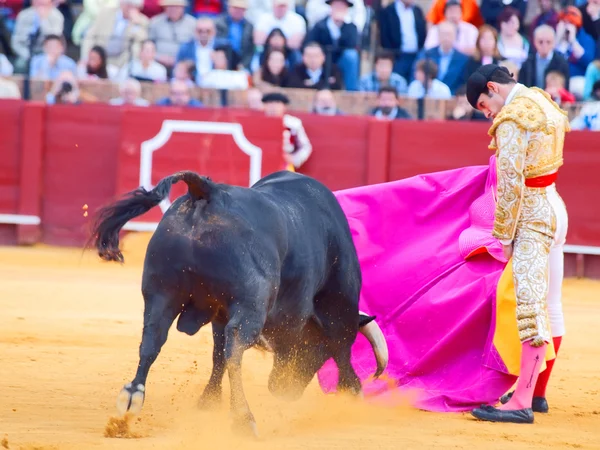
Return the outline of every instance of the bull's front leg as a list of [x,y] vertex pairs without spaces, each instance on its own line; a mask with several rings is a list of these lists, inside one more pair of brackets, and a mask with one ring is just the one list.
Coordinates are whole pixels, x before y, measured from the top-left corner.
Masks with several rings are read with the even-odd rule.
[[130,412],[138,415],[141,411],[145,397],[145,384],[151,366],[154,362],[167,339],[169,329],[174,320],[181,310],[179,302],[175,302],[163,295],[151,295],[145,297],[144,323],[142,337],[139,352],[139,363],[134,380],[123,387],[117,398],[117,409],[121,415]]
[[212,406],[221,400],[222,390],[222,381],[225,370],[225,325],[213,321],[212,324],[214,347],[213,348],[213,366],[210,378],[199,400],[199,407],[204,409]]
[[[244,351],[256,343],[258,339],[266,318],[266,311],[260,311],[261,307],[255,308],[247,307],[243,304],[234,306],[230,321],[225,328],[225,360],[230,382],[231,394],[230,406],[233,419],[233,427],[235,431],[253,435],[258,437],[256,422],[247,402],[242,384],[241,365]],[[255,301],[248,304],[256,306]]]

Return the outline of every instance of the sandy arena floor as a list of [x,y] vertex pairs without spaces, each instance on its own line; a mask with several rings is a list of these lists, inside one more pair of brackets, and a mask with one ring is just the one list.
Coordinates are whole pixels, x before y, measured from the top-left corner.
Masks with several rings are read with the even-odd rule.
[[41,247],[0,249],[0,448],[21,449],[238,449],[418,449],[441,448],[500,449],[569,448],[600,449],[600,347],[598,325],[600,314],[600,283],[587,280],[567,280],[564,287],[567,331],[550,390],[551,414],[537,415],[535,425],[489,424],[475,421],[467,414],[434,414],[403,407],[383,408],[344,398],[323,396],[315,380],[298,403],[283,403],[270,395],[265,384],[270,370],[270,356],[253,350],[246,353],[243,366],[247,397],[257,420],[261,441],[250,442],[231,436],[228,414],[228,384],[225,376],[223,404],[216,412],[201,412],[194,405],[210,375],[212,344],[209,326],[192,338],[172,329],[168,341],[150,373],[145,404],[141,416],[132,423],[132,431],[142,437],[135,439],[104,438],[104,430],[109,418],[115,414],[115,400],[120,388],[134,376],[142,322],[142,299],[140,291],[141,263],[147,236],[137,235],[124,242],[126,265],[104,263],[78,250]]

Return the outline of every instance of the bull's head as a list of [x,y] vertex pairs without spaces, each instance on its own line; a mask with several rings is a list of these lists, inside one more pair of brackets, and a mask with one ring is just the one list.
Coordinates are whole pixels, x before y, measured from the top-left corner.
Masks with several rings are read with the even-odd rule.
[[[290,400],[296,400],[301,397],[304,391],[322,365],[342,348],[352,346],[357,332],[347,334],[353,338],[341,339],[337,336],[328,336],[322,324],[317,317],[312,319],[305,327],[301,335],[295,337],[291,336],[286,340],[278,339],[276,345],[273,349],[274,357],[273,368],[269,378],[269,390],[276,396]],[[380,376],[386,368],[388,361],[388,348],[383,334],[373,317],[360,312],[359,317],[357,331],[365,336],[372,346],[377,363],[377,369],[374,375],[376,377]]]

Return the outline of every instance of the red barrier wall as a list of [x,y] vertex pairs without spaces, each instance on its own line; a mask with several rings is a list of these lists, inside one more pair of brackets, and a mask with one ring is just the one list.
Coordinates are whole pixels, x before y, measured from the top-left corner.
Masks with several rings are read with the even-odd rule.
[[[81,206],[88,204],[91,211],[122,193],[140,185],[141,144],[157,136],[166,120],[188,121],[192,123],[219,123],[240,124],[249,143],[262,149],[260,175],[265,175],[281,168],[281,121],[252,111],[231,109],[191,110],[160,108],[122,108],[106,105],[53,106],[15,101],[0,101],[0,118],[3,130],[0,146],[0,214],[22,214],[41,217],[41,225],[0,225],[0,243],[28,243],[40,241],[62,245],[79,245],[85,241],[88,219],[83,218]],[[429,172],[487,163],[491,153],[487,148],[490,141],[485,123],[397,121],[383,122],[367,117],[325,117],[299,113],[315,152],[301,171],[322,181],[333,190],[399,179]],[[151,183],[177,170],[191,169],[207,175],[217,181],[245,185],[249,183],[250,157],[241,151],[231,134],[176,132],[158,146],[152,157]],[[600,154],[597,150],[600,134],[574,131],[567,135],[565,151],[566,164],[561,169],[557,185],[568,207],[570,219],[568,243],[573,245],[600,246],[600,203],[591,201],[599,186]],[[143,219],[155,221],[161,216],[157,209]],[[176,186],[174,197],[183,192],[185,187]]]

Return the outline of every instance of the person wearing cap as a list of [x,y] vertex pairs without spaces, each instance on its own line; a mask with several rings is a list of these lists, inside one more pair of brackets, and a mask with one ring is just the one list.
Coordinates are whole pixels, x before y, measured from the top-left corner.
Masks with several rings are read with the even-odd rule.
[[[305,16],[307,20],[309,29],[312,29],[317,23],[331,14],[331,5],[325,0],[307,0],[305,7]],[[357,28],[360,35],[365,28],[367,18],[364,0],[353,0],[353,5],[347,12],[345,19],[346,23],[353,23]]]
[[272,92],[264,95],[262,99],[265,115],[272,117],[282,117],[284,126],[283,147],[283,155],[286,165],[286,169],[294,171],[302,166],[308,159],[312,153],[312,146],[305,131],[301,119],[286,113],[287,106],[289,103],[289,99],[285,94],[277,92]]
[[318,22],[307,34],[305,42],[318,42],[324,50],[326,54],[327,59],[335,64],[340,70],[342,74],[344,82],[345,90],[352,91],[357,91],[359,83],[359,55],[358,50],[359,44],[358,31],[355,24],[346,22],[346,18],[348,11],[353,5],[352,0],[326,0],[327,4],[331,5],[331,11],[330,15]]
[[188,3],[187,0],[160,0],[159,5],[164,9],[162,13],[153,17],[150,21],[149,30],[149,39],[155,42],[156,46],[156,60],[170,70],[173,69],[179,49],[184,43],[191,41],[194,37],[194,33],[196,22],[195,18],[185,12]]
[[557,354],[565,331],[561,300],[564,258],[563,247],[566,237],[568,218],[566,208],[556,189],[555,182],[559,168],[563,165],[563,148],[565,135],[570,129],[567,113],[554,102],[547,93],[536,87],[529,88],[515,81],[507,69],[494,64],[488,64],[481,67],[467,79],[467,97],[471,106],[494,120],[488,133],[492,138],[490,149],[495,150],[497,161],[497,195],[492,236],[502,243],[505,256],[511,265],[516,297],[516,314],[521,350],[519,378],[515,390],[501,398],[501,406],[482,405],[471,412],[477,419],[497,422],[534,423],[534,412],[546,413],[548,409],[545,391],[555,360],[548,360],[546,369],[540,374],[548,350]]
[[253,34],[253,26],[249,21],[245,19],[245,14],[248,8],[248,0],[228,0],[228,11],[217,18],[215,22],[218,38],[228,39],[235,57],[233,58],[244,68],[249,69],[255,50]]
[[[472,56],[475,50],[479,33],[478,28],[462,19],[462,8],[460,0],[448,0],[444,7],[444,20],[449,22],[455,25],[457,31],[454,43],[454,48],[465,55]],[[428,31],[424,46],[426,50],[439,46],[440,41],[439,36],[439,29],[438,25],[434,25]]]

